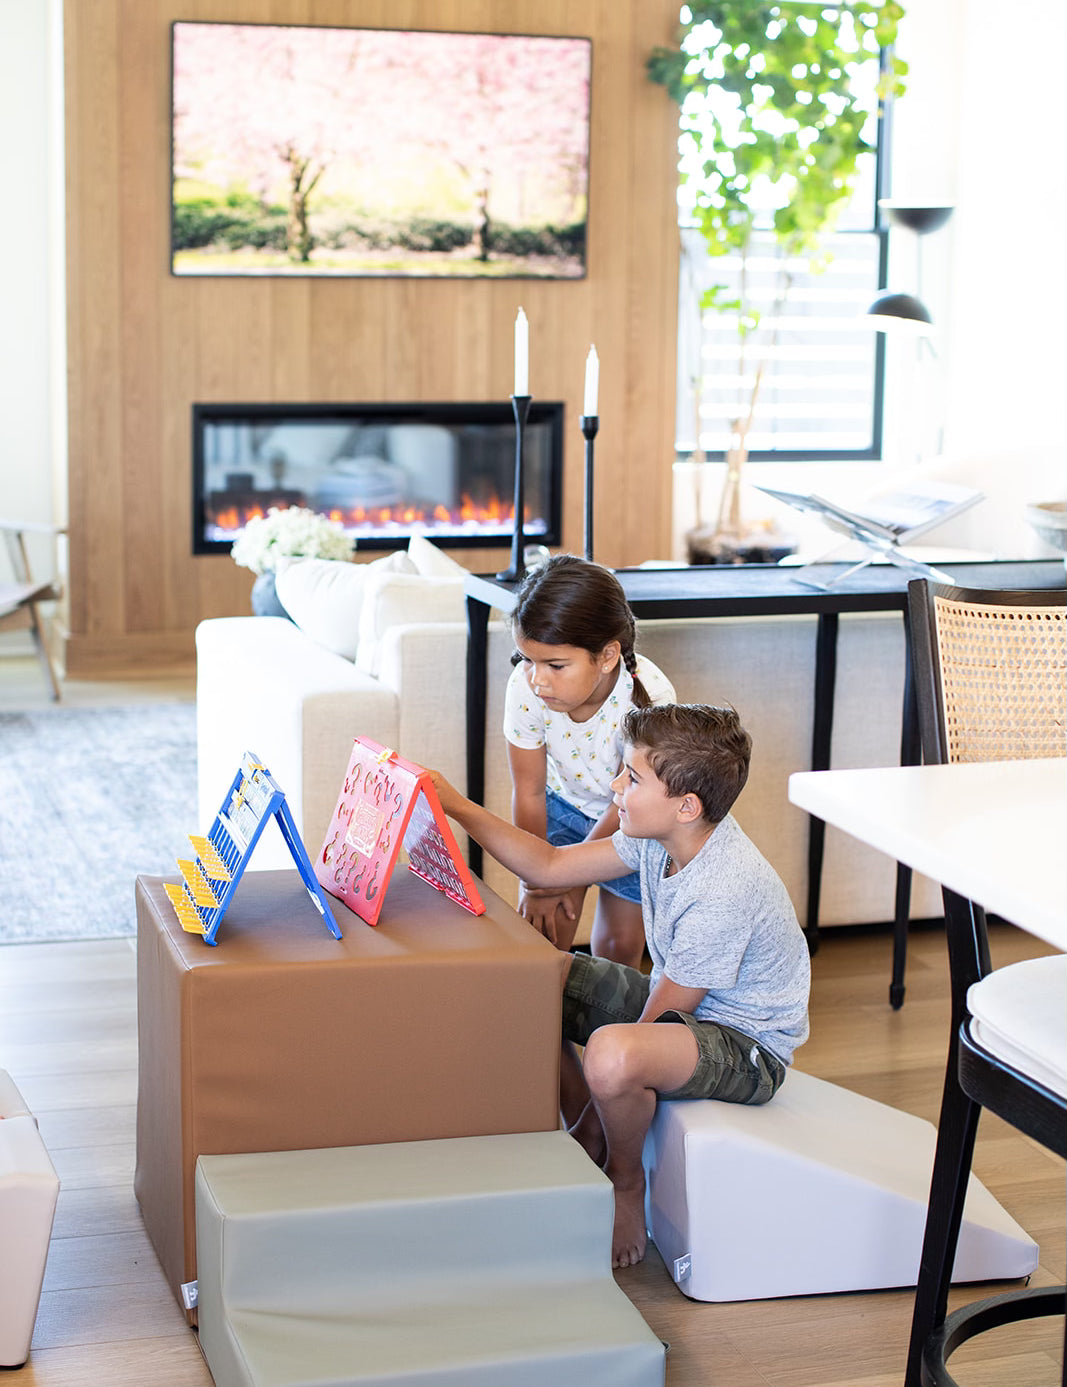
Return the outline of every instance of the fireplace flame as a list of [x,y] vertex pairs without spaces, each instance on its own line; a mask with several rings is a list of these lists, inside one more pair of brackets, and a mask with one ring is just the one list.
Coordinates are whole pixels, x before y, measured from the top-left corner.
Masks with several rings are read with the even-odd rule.
[[[493,494],[485,501],[477,502],[465,492],[454,509],[443,505],[423,506],[408,503],[370,508],[359,506],[348,508],[332,507],[321,512],[340,525],[355,539],[418,529],[429,533],[476,535],[483,532],[492,538],[510,532],[513,526],[514,506]],[[213,540],[233,540],[251,519],[264,517],[271,503],[250,502],[243,504],[224,502],[213,506],[209,497],[206,513],[205,532]],[[538,528],[539,522],[527,516],[525,524],[533,531]],[[278,502],[278,509],[286,509],[286,502]]]

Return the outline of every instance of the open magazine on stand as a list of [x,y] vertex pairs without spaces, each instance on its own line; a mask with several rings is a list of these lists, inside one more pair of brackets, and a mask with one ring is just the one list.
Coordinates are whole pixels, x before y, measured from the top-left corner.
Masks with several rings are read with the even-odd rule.
[[984,498],[983,492],[962,484],[921,478],[908,478],[875,493],[849,509],[814,493],[801,493],[768,487],[758,489],[798,510],[817,515],[828,527],[863,545],[867,552],[861,560],[827,582],[817,580],[810,570],[821,561],[816,560],[797,569],[797,580],[818,587],[828,587],[877,559],[883,558],[919,576],[930,577],[939,582],[952,582],[950,577],[902,550],[900,546],[911,542],[966,510]]

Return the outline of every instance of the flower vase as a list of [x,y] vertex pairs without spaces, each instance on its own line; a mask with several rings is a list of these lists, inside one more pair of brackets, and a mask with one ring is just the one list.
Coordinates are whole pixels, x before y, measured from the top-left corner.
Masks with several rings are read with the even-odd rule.
[[747,447],[743,441],[735,440],[735,445],[727,452],[725,477],[715,526],[699,526],[686,533],[687,558],[690,565],[738,565],[748,563],[776,563],[795,551],[795,543],[790,537],[780,534],[772,524],[765,521],[754,525],[745,522],[742,510],[742,474],[747,458]]
[[272,616],[290,619],[289,615],[277,597],[275,582],[276,575],[272,569],[257,576],[251,591],[251,604],[253,613],[257,616]]
[[726,462],[727,475],[724,482],[720,503],[716,532],[725,542],[737,544],[745,537],[741,514],[741,475],[747,459],[747,444],[736,441],[727,453]]
[[745,561],[742,552],[746,546],[741,516],[741,474],[747,458],[747,446],[735,436],[733,444],[726,455],[726,472],[719,504],[717,519],[713,526],[699,525],[686,536],[689,563],[696,564],[740,563]]

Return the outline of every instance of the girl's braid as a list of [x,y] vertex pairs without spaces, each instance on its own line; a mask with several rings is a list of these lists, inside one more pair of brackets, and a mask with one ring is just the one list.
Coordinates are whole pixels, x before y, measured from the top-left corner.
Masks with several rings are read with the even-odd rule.
[[625,643],[620,642],[621,646],[621,656],[625,667],[633,682],[633,704],[637,707],[645,707],[650,706],[651,700],[644,686],[637,673],[637,658],[635,650],[636,626],[631,613],[628,622],[628,638]]

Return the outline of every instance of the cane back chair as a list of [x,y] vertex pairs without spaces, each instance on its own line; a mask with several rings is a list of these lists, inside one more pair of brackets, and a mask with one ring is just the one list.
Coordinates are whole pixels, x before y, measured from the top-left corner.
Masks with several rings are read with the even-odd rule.
[[[1062,1157],[1067,1154],[1067,956],[1061,954],[992,969],[984,911],[975,903],[947,890],[943,891],[951,986],[951,1034],[926,1228],[917,1287],[906,1378],[907,1387],[952,1387],[947,1361],[954,1349],[978,1333],[1017,1320],[1064,1313],[1065,1287],[1022,1288],[972,1303],[947,1315],[948,1292],[980,1113],[984,1107]],[[918,579],[909,583],[909,629],[924,760],[929,763],[1067,757],[1067,593],[1063,591],[973,591]]]

